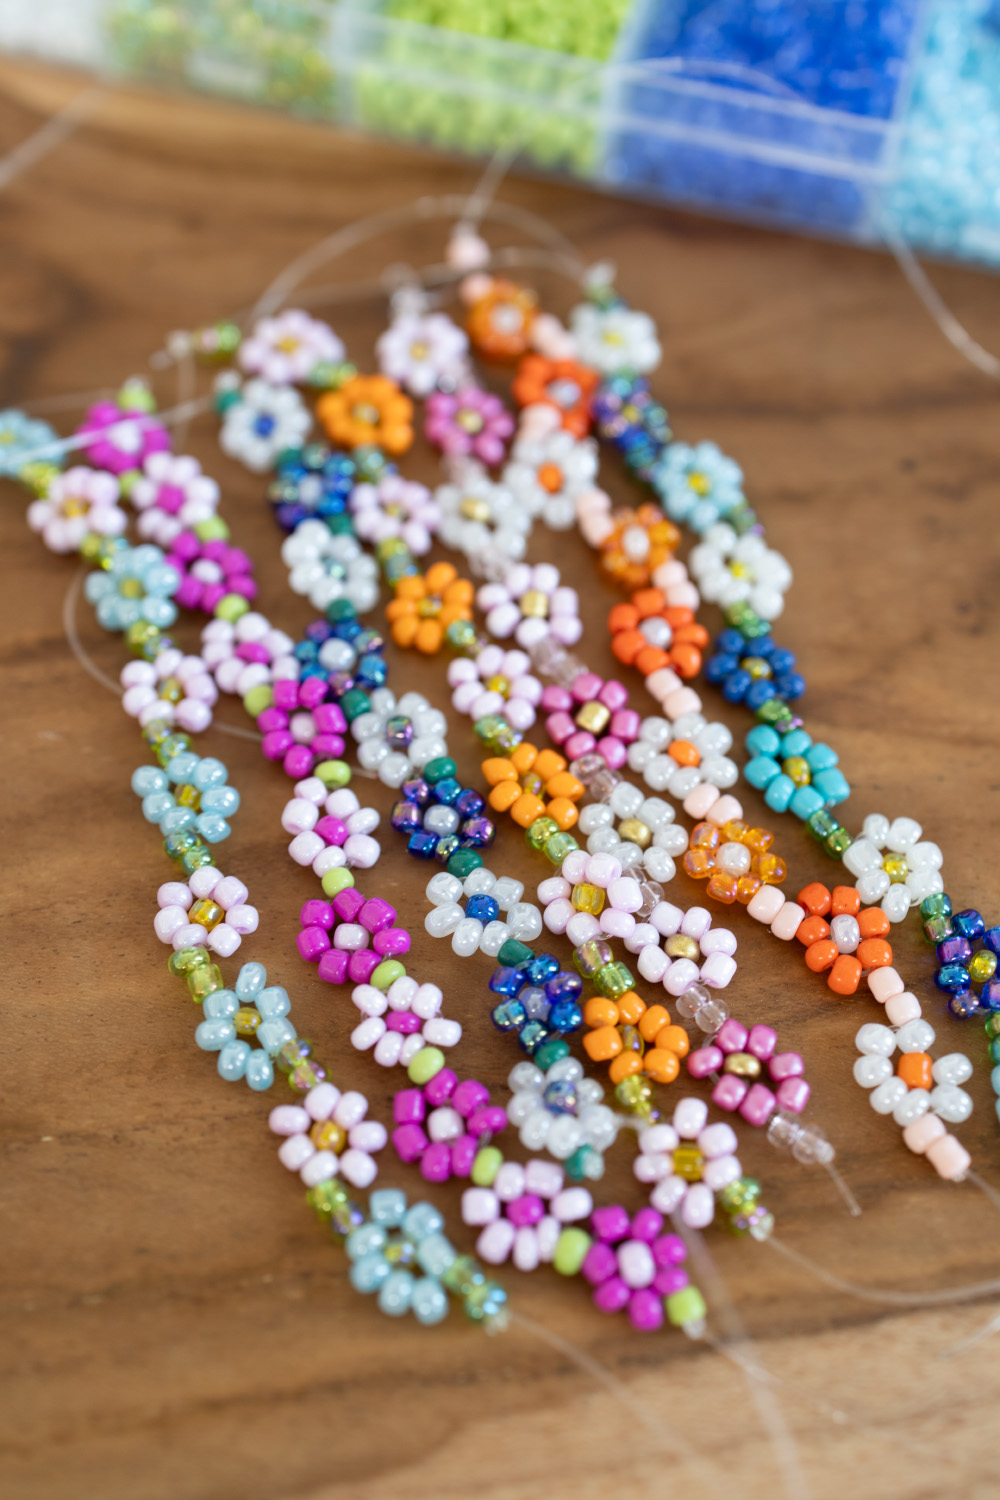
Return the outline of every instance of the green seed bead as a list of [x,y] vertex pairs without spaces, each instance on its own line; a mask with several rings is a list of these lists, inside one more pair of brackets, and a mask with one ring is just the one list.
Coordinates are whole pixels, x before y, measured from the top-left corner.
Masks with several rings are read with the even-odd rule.
[[924,934],[927,941],[933,945],[937,944],[953,934],[954,930],[951,918],[945,914],[928,919],[924,924]]
[[405,977],[406,973],[405,967],[398,959],[384,959],[374,970],[370,976],[368,982],[377,989],[385,991],[399,978]]
[[338,788],[348,785],[351,779],[351,769],[345,761],[337,759],[321,761],[314,769],[312,774],[320,779],[327,788]]
[[824,847],[826,851],[832,858],[841,859],[853,841],[851,836],[843,826],[838,826],[824,841]]
[[370,710],[370,700],[366,692],[358,688],[354,688],[343,694],[340,700],[340,707],[349,723],[362,714]]
[[825,843],[826,839],[835,834],[840,826],[835,818],[826,810],[820,809],[806,820],[806,826],[813,837],[820,843]]
[[274,699],[273,688],[268,684],[260,684],[249,691],[243,698],[243,705],[249,716],[255,719],[269,707],[273,704]]
[[926,920],[933,918],[952,915],[952,904],[949,896],[945,893],[935,893],[925,898],[920,904],[919,910],[922,918]]
[[349,1204],[349,1195],[342,1182],[337,1179],[329,1179],[308,1190],[306,1197],[307,1201],[321,1220],[329,1220],[335,1212],[344,1208]]
[[203,946],[182,948],[173,952],[168,960],[168,969],[171,974],[181,977],[186,977],[196,969],[206,966],[210,961],[208,952]]
[[193,528],[198,539],[204,543],[218,540],[227,541],[231,534],[228,524],[217,515],[197,524]]
[[526,841],[531,848],[538,851],[543,851],[548,840],[561,831],[553,818],[543,816],[535,820],[527,829],[525,835]]
[[167,836],[163,844],[164,851],[171,860],[179,860],[185,852],[200,846],[201,842],[196,835],[187,830],[180,830]]
[[445,1058],[440,1049],[430,1046],[426,1046],[413,1057],[408,1065],[407,1072],[410,1079],[416,1086],[423,1087],[445,1066]]
[[568,1043],[563,1037],[550,1037],[532,1052],[532,1060],[544,1073],[558,1061],[570,1054],[570,1048]]
[[997,966],[997,955],[988,949],[981,949],[974,954],[968,964],[968,971],[973,982],[977,984],[984,984],[994,976]]
[[578,841],[567,832],[559,831],[548,838],[544,843],[543,852],[548,861],[555,866],[560,866],[569,853],[579,849]]
[[987,1037],[991,1038],[1000,1037],[1000,1012],[994,1012],[988,1017],[985,1023],[984,1027]]
[[501,947],[497,955],[497,960],[500,965],[508,967],[515,967],[532,959],[534,954],[532,949],[517,939],[509,938]]
[[457,772],[456,762],[449,757],[437,757],[428,761],[423,768],[423,775],[429,784],[433,785],[442,780],[455,777]]
[[618,961],[603,965],[593,977],[593,983],[599,994],[607,998],[615,999],[634,987],[634,979],[631,973],[623,963]]
[[189,849],[182,854],[179,863],[182,871],[187,875],[191,875],[198,869],[215,864],[215,858],[208,846],[200,843],[196,847]]
[[223,977],[217,964],[209,963],[191,970],[187,976],[187,983],[192,999],[199,1003],[203,1001],[207,995],[224,988]]
[[128,627],[125,633],[126,644],[133,653],[151,661],[158,655],[163,646],[163,635],[158,627],[146,621],[138,621]]
[[475,869],[482,867],[484,862],[482,856],[475,850],[470,849],[464,850],[460,849],[449,858],[446,868],[449,873],[458,878],[463,880]]
[[1000,1064],[1000,1036],[996,1036],[990,1041],[988,1050],[990,1060],[992,1064]]
[[494,1146],[488,1146],[480,1149],[475,1156],[471,1172],[471,1180],[475,1186],[491,1187],[504,1160],[502,1151]]
[[695,1286],[688,1286],[672,1294],[665,1299],[665,1308],[668,1320],[673,1326],[682,1327],[704,1320],[707,1310],[703,1296]]
[[569,1276],[578,1275],[591,1243],[591,1236],[585,1231],[579,1228],[568,1227],[563,1229],[558,1238],[553,1260],[554,1269],[560,1274]]
[[223,620],[234,623],[250,610],[250,602],[241,595],[233,593],[222,596],[215,607],[214,616]]
[[160,741],[157,747],[157,757],[164,768],[175,756],[191,749],[192,742],[188,734],[172,733]]
[[355,882],[352,872],[343,867],[335,867],[324,874],[321,880],[322,889],[327,896],[334,897],[341,891],[354,886]]

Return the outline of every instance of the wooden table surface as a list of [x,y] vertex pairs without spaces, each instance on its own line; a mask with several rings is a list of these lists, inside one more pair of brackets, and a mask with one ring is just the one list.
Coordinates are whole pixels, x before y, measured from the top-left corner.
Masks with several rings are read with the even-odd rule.
[[[344,1265],[278,1161],[263,1117],[273,1100],[223,1085],[192,1041],[193,1014],[151,930],[155,888],[170,872],[127,784],[142,756],[134,726],[69,653],[62,616],[75,565],[45,551],[23,525],[21,492],[3,490],[5,1050],[2,1293],[4,1493],[13,1500],[511,1500],[728,1495],[903,1500],[997,1495],[997,1344],[946,1353],[994,1315],[996,1298],[920,1309],[842,1295],[770,1248],[709,1231],[711,1326],[729,1358],[671,1331],[644,1337],[593,1310],[583,1284],[505,1270],[516,1321],[492,1341],[454,1312],[438,1330],[390,1320],[348,1287]],[[752,501],[797,575],[779,631],[808,673],[807,725],[836,745],[854,790],[844,819],[855,828],[869,810],[916,817],[945,850],[948,890],[998,919],[996,639],[1000,449],[997,390],[944,343],[887,257],[694,218],[534,180],[511,179],[503,197],[546,213],[592,259],[614,258],[622,292],[657,318],[665,354],[655,382],[683,439],[713,438],[745,466]],[[119,385],[174,330],[246,307],[286,261],[341,223],[423,193],[466,189],[469,165],[221,104],[113,90],[88,125],[0,197],[0,405]],[[729,997],[744,1019],[772,1021],[807,1060],[813,1104],[865,1213],[849,1219],[824,1172],[799,1166],[744,1128],[740,1157],[763,1181],[781,1242],[853,1282],[909,1295],[978,1283],[1000,1275],[1000,1212],[972,1184],[942,1185],[851,1081],[854,1031],[875,1007],[838,1001],[736,910],[741,966]],[[226,760],[245,801],[221,861],[246,879],[263,924],[245,951],[292,991],[299,1030],[315,1038],[336,1079],[363,1088],[385,1118],[391,1079],[346,1044],[354,1007],[297,960],[295,911],[316,882],[288,861],[278,819],[289,785],[246,741],[211,732],[203,743]],[[412,969],[445,984],[448,1010],[467,1026],[461,1065],[499,1087],[517,1056],[488,1024],[485,958],[461,963],[422,932],[424,879],[390,837],[376,883],[415,928]],[[294,632],[311,614],[288,590],[262,482],[220,455],[211,417],[194,424],[188,446],[223,483],[224,513],[257,562],[263,610]],[[974,1057],[974,1118],[959,1130],[984,1178],[1000,1188],[1000,1146],[980,1026],[947,1018],[914,924],[893,943],[947,1049]],[[81,85],[71,76],[0,64],[0,150],[10,149]],[[555,556],[585,597],[587,660],[609,669],[602,618],[611,600],[580,540],[536,532],[532,557]],[[933,275],[954,310],[988,347],[1000,348],[1000,288],[994,278],[938,267]],[[325,284],[440,251],[441,233],[390,238],[318,277]],[[330,310],[354,357],[367,366],[384,309],[374,298]],[[384,1179],[444,1205],[456,1244],[471,1249],[454,1185],[429,1190],[386,1152]],[[779,833],[792,891],[831,868],[789,819]],[[77,623],[95,662],[116,675],[124,657],[83,607]],[[393,657],[393,681],[416,682],[444,707],[441,668]],[[542,872],[504,827],[493,864],[535,883]],[[603,1187],[639,1202],[625,1150],[618,1151]],[[473,737],[461,719],[450,736],[464,772],[474,774]],[[601,479],[622,499],[631,490],[610,458]],[[564,312],[568,289],[543,276],[535,280]],[[747,719],[712,697],[712,710],[742,732]],[[681,875],[668,894],[692,905],[699,892]],[[406,470],[431,479],[434,463],[421,451]],[[239,722],[239,704],[225,701],[218,719]],[[386,813],[389,793],[373,783],[370,798]]]

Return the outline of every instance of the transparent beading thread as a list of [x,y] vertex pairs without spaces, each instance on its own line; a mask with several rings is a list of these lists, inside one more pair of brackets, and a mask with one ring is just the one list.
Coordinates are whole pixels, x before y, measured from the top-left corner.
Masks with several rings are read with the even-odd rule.
[[863,1211],[839,1171],[834,1167],[835,1149],[822,1130],[815,1124],[803,1122],[794,1115],[785,1111],[778,1111],[772,1117],[767,1130],[768,1140],[777,1148],[789,1151],[795,1160],[805,1165],[820,1165],[828,1172],[852,1216],[859,1216]]

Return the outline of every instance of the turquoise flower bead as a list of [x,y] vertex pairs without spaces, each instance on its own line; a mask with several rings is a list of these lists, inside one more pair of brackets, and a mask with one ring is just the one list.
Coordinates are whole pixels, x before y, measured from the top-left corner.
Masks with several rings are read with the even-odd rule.
[[377,1291],[391,1274],[391,1267],[379,1251],[355,1260],[351,1266],[349,1275],[352,1286],[359,1292],[367,1294]]
[[369,1197],[369,1213],[373,1221],[386,1228],[395,1228],[401,1226],[406,1210],[406,1194],[397,1189],[380,1189],[372,1192]]
[[151,765],[144,765],[137,768],[133,773],[131,780],[131,786],[134,793],[143,798],[155,792],[167,791],[169,786],[169,779],[167,773],[159,767]]
[[206,996],[202,1006],[203,1013],[206,1019],[215,1019],[230,1018],[234,1016],[239,1007],[239,1001],[236,994],[232,990],[224,989],[213,992]]
[[417,1247],[417,1260],[422,1270],[429,1275],[442,1276],[456,1258],[457,1252],[445,1236],[439,1233],[432,1233],[421,1239]]
[[814,776],[822,772],[828,771],[838,765],[839,758],[836,752],[829,746],[823,743],[815,743],[805,752],[805,758]]
[[228,785],[213,785],[203,792],[201,798],[201,812],[219,814],[225,818],[231,817],[239,808],[241,800],[239,792],[235,788]]
[[236,1081],[244,1075],[252,1049],[248,1043],[242,1040],[229,1041],[219,1053],[218,1066],[218,1073],[227,1081]]
[[1000,1095],[1000,1064],[992,1069],[990,1077],[991,1085],[995,1093]]
[[229,824],[223,816],[213,812],[198,814],[196,821],[198,831],[207,843],[214,844],[225,840],[232,832]]
[[165,791],[151,793],[143,798],[141,806],[143,814],[147,821],[158,824],[163,815],[176,805],[173,795]]
[[758,725],[749,732],[745,739],[745,746],[753,755],[773,758],[777,756],[781,749],[781,738],[774,729],[767,725]]
[[806,752],[812,747],[812,738],[804,729],[791,730],[783,736],[781,744],[781,754],[783,760],[791,757],[806,756]]
[[843,774],[836,766],[818,773],[813,779],[813,785],[822,795],[827,806],[834,806],[846,800],[850,795],[850,786]]
[[[262,1016],[267,1020],[277,1020],[288,1015],[291,1007],[291,1002],[286,990],[280,986],[272,986],[256,992],[256,1006]],[[243,998],[242,994],[237,986],[237,992]]]
[[404,1234],[417,1243],[430,1235],[438,1234],[444,1227],[444,1217],[431,1203],[421,1202],[415,1204],[407,1211],[403,1224]]
[[204,1019],[195,1030],[195,1044],[203,1051],[220,1051],[229,1043],[235,1041],[236,1035],[235,1026],[228,1018]]
[[790,777],[782,773],[769,781],[764,794],[764,801],[773,811],[782,812],[786,811],[796,790],[795,785]]
[[194,773],[193,783],[199,790],[204,791],[224,785],[228,779],[228,768],[219,760],[212,757],[202,757]]
[[242,965],[235,984],[235,994],[243,1002],[253,1001],[261,992],[266,982],[266,970],[263,965],[255,962],[247,962]]
[[257,1029],[257,1038],[263,1048],[272,1056],[277,1054],[285,1043],[296,1039],[297,1033],[294,1027],[287,1019],[281,1018],[264,1020]]
[[415,1279],[409,1271],[396,1269],[382,1283],[378,1293],[378,1306],[382,1312],[395,1317],[403,1316],[410,1309],[415,1283]]
[[265,1051],[258,1049],[253,1051],[247,1062],[246,1069],[246,1080],[250,1088],[255,1091],[264,1091],[270,1088],[274,1081],[274,1068],[271,1060]]
[[812,785],[797,787],[788,804],[788,810],[804,821],[824,807],[824,799],[821,793]]
[[433,1326],[444,1319],[448,1312],[448,1298],[442,1286],[434,1278],[426,1277],[416,1281],[411,1300],[412,1313],[423,1326]]
[[166,774],[173,783],[190,783],[194,772],[199,762],[200,758],[196,753],[188,751],[176,755],[167,763]]
[[355,1229],[349,1234],[345,1243],[346,1252],[350,1260],[357,1261],[376,1253],[380,1254],[386,1245],[387,1239],[384,1229],[378,1224],[367,1222]]
[[766,788],[773,780],[781,775],[781,768],[777,761],[766,755],[758,755],[747,763],[744,768],[744,777],[749,784],[759,790]]

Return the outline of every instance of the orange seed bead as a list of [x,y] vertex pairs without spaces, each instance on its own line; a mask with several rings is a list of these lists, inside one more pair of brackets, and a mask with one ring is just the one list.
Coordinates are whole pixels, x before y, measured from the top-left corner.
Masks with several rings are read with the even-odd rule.
[[599,996],[592,996],[585,1004],[583,1010],[583,1017],[585,1024],[589,1027],[616,1027],[619,1022],[619,1013],[617,1005],[610,999]]
[[879,906],[861,910],[857,918],[862,939],[875,938],[884,938],[888,935],[891,923]]
[[583,1047],[592,1061],[597,1062],[607,1061],[615,1058],[622,1052],[623,1042],[617,1030],[614,1026],[603,1026],[587,1032],[583,1037]]
[[566,832],[577,823],[579,811],[575,803],[564,797],[556,797],[543,809],[544,814],[552,818],[557,824],[561,831]]
[[830,927],[821,916],[813,914],[806,917],[799,926],[796,932],[796,939],[806,947],[830,937]]
[[887,966],[891,964],[893,955],[891,945],[882,938],[873,937],[862,939],[856,951],[857,958],[866,970]]
[[670,1025],[670,1014],[664,1006],[658,1004],[649,1007],[640,1019],[638,1028],[644,1040],[651,1043],[654,1041],[660,1029]]
[[629,1025],[636,1025],[644,1014],[647,1008],[645,1003],[635,991],[628,990],[618,997],[616,1002],[621,1021]]
[[687,1031],[681,1026],[674,1024],[670,1024],[660,1029],[655,1038],[655,1047],[661,1050],[665,1049],[671,1051],[680,1058],[687,1056],[690,1046],[690,1041]]
[[827,982],[830,989],[838,995],[845,996],[856,993],[862,973],[862,963],[853,955],[840,953],[829,972]]
[[690,742],[685,740],[675,740],[668,747],[667,753],[681,766],[696,766],[700,764],[700,754],[696,747]]
[[545,814],[545,804],[537,797],[530,793],[525,792],[520,794],[509,808],[510,814],[513,819],[520,827],[527,828],[532,823]]
[[481,769],[485,779],[489,785],[494,786],[502,781],[517,781],[518,773],[511,760],[503,757],[492,757],[482,762]]
[[507,812],[523,794],[519,783],[515,780],[498,781],[492,788],[488,796],[488,803],[493,810],[499,812]]
[[830,913],[832,901],[830,890],[820,882],[811,882],[798,893],[796,900],[801,905],[809,912],[820,917],[825,917]]
[[839,885],[833,888],[831,895],[831,915],[839,915],[844,914],[857,916],[860,910],[860,895],[854,887]]
[[518,776],[522,776],[533,768],[538,755],[537,747],[528,742],[524,741],[514,749],[509,758]]
[[715,869],[708,882],[706,893],[710,899],[726,904],[731,904],[736,901],[738,890],[738,877],[725,870]]
[[749,873],[740,876],[737,882],[736,899],[739,904],[748,905],[763,884],[759,876]]
[[631,602],[639,614],[640,618],[648,618],[659,613],[665,606],[665,598],[661,590],[655,587],[637,590],[632,596]]
[[813,972],[822,972],[833,967],[838,957],[838,949],[836,944],[832,939],[826,938],[814,942],[807,948],[804,956],[806,965]]
[[928,1053],[902,1053],[897,1066],[897,1074],[909,1087],[929,1090],[933,1087],[932,1066],[933,1059]]
[[692,848],[685,853],[682,862],[685,870],[693,879],[707,879],[714,869],[715,863],[715,853],[710,849]]
[[538,754],[537,758],[533,763],[532,769],[546,782],[567,769],[567,763],[564,757],[550,749],[545,749]]
[[653,1081],[664,1084],[672,1083],[678,1077],[680,1070],[680,1061],[674,1052],[653,1047],[643,1058],[643,1070]]
[[609,1076],[613,1084],[621,1083],[626,1078],[642,1071],[643,1067],[643,1060],[636,1052],[622,1052],[612,1060],[609,1070]]
[[608,617],[608,630],[613,633],[635,630],[641,617],[637,608],[631,603],[619,603],[612,607]]

